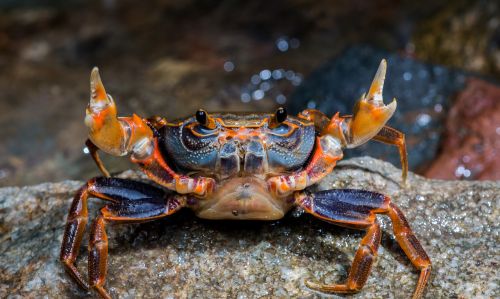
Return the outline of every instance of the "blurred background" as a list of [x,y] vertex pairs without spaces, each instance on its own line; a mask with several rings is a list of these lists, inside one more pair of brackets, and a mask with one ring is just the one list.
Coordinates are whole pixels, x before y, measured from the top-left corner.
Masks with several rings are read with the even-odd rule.
[[[137,114],[141,116],[162,115],[171,120],[191,115],[200,107],[210,111],[272,111],[279,106],[286,106],[291,114],[306,108],[317,108],[331,115],[337,111],[349,115],[356,100],[367,90],[381,58],[387,58],[389,66],[384,96],[387,103],[393,97],[398,98],[398,112],[389,124],[407,134],[411,170],[429,177],[448,179],[500,179],[500,49],[500,6],[498,1],[451,1],[429,0],[416,1],[362,0],[318,1],[292,0],[263,1],[167,0],[144,1],[22,0],[0,0],[0,186],[21,185],[68,179],[86,179],[99,174],[90,157],[83,152],[86,131],[83,121],[89,94],[89,77],[92,66],[99,66],[106,89],[114,97],[121,115]],[[348,155],[369,155],[389,161],[399,167],[397,149],[378,145],[372,142]],[[128,159],[105,156],[104,161],[113,172],[131,168]]]

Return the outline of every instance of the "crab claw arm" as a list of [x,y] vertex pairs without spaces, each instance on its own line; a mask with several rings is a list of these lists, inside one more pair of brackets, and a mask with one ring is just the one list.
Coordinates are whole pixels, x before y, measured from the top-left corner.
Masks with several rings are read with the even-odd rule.
[[91,72],[90,81],[90,87],[91,97],[86,112],[85,123],[89,130],[89,139],[100,149],[112,155],[119,156],[123,156],[129,154],[133,154],[141,156],[146,155],[151,152],[153,147],[152,142],[153,133],[149,127],[141,118],[136,115],[129,117],[117,117],[117,110],[113,98],[106,92],[99,74],[99,70],[96,66]]
[[320,132],[320,136],[331,136],[338,140],[344,148],[353,148],[363,144],[371,139],[398,147],[401,161],[403,182],[406,181],[408,166],[405,137],[403,133],[385,125],[394,112],[397,105],[394,99],[388,106],[383,103],[382,92],[387,68],[386,61],[382,60],[371,85],[367,95],[363,95],[354,108],[354,115],[342,116],[337,113],[330,119],[318,110],[305,110],[298,116],[313,122],[314,122],[316,129]]
[[374,137],[384,126],[393,114],[397,105],[395,98],[390,104],[385,105],[383,101],[382,92],[386,73],[387,65],[386,61],[382,60],[367,95],[363,95],[361,99],[356,104],[354,108],[354,113],[352,119],[346,119],[344,131],[345,141],[346,148],[352,148],[363,144]]

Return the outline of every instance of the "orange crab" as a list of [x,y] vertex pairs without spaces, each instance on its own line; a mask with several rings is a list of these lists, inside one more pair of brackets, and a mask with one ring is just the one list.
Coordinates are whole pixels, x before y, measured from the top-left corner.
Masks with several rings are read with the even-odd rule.
[[[380,244],[381,231],[376,214],[387,214],[391,219],[396,240],[412,263],[421,272],[412,298],[421,298],[431,271],[431,261],[410,227],[405,217],[388,196],[370,191],[349,189],[336,189],[317,192],[311,192],[306,189],[328,175],[343,156],[343,150],[361,145],[371,139],[397,146],[401,157],[403,182],[407,174],[407,164],[405,140],[402,133],[385,125],[396,109],[396,100],[387,105],[383,104],[382,93],[387,64],[383,59],[368,92],[356,103],[353,116],[341,116],[337,113],[330,119],[318,110],[305,110],[295,117],[289,116],[284,108],[280,108],[273,114],[256,114],[208,113],[201,109],[193,116],[180,121],[170,122],[160,117],[144,119],[135,114],[131,117],[117,117],[117,109],[111,96],[106,93],[96,67],[91,73],[91,97],[86,113],[85,123],[90,130],[87,145],[94,160],[104,176],[91,179],[77,192],[70,208],[61,249],[60,258],[67,271],[82,288],[95,290],[104,298],[111,298],[104,287],[107,270],[108,244],[105,226],[109,222],[125,223],[150,221],[171,215],[182,208],[191,208],[198,217],[206,219],[256,220],[278,220],[295,207],[299,207],[318,218],[333,224],[367,231],[355,255],[346,283],[327,285],[306,281],[307,288],[329,293],[357,293],[365,284]],[[116,156],[130,155],[130,160],[138,165],[156,185],[111,177],[98,156],[97,149]],[[88,282],[74,266],[88,219],[87,201],[90,196],[107,201],[90,228]]]

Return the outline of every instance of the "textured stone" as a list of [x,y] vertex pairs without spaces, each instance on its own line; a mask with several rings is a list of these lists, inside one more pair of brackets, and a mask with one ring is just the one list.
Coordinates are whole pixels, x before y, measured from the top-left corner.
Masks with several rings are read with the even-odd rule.
[[[168,219],[139,225],[110,225],[108,229],[110,243],[108,280],[106,286],[115,298],[223,298],[290,297],[313,298],[319,295],[304,287],[303,280],[312,277],[331,283],[343,281],[363,233],[324,223],[297,211],[278,222],[244,222],[204,221],[196,219],[189,211]],[[405,213],[417,236],[433,261],[434,269],[426,294],[426,298],[499,298],[500,274],[498,270],[500,246],[498,221],[499,217],[500,182],[440,181],[427,179],[411,174],[406,188],[400,188],[400,171],[388,163],[370,158],[358,158],[341,162],[336,171],[321,182],[317,189],[342,188],[361,188],[383,192],[389,195]],[[17,298],[63,297],[82,298],[86,296],[64,272],[58,260],[59,249],[66,215],[72,196],[82,182],[65,181],[26,187],[9,187],[0,189],[0,257],[0,297]],[[379,257],[364,288],[354,298],[409,298],[417,280],[417,273],[396,243],[387,217],[380,217],[383,229],[382,244],[379,250]],[[86,249],[83,245],[77,267],[86,272]],[[92,216],[101,204],[91,200],[90,208]],[[123,177],[137,177],[134,172],[126,172]]]

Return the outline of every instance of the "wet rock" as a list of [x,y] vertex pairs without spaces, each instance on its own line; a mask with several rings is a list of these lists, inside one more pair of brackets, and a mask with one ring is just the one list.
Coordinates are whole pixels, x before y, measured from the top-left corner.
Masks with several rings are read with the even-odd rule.
[[[297,212],[278,222],[244,222],[201,221],[187,211],[169,219],[138,225],[110,225],[108,229],[110,242],[108,288],[115,298],[154,298],[291,297],[314,298],[319,296],[304,287],[303,280],[312,277],[331,283],[344,280],[363,233],[334,226]],[[500,182],[439,181],[427,179],[411,174],[406,188],[399,187],[400,171],[388,163],[366,157],[341,162],[337,171],[324,180],[316,189],[343,188],[361,188],[387,193],[405,213],[414,230],[433,262],[433,274],[426,294],[427,298],[471,298],[500,296],[499,288],[498,207],[500,192]],[[2,260],[0,267],[0,297],[15,298],[21,297],[82,298],[87,296],[64,272],[58,260],[59,249],[66,215],[72,196],[82,182],[65,181],[60,183],[49,183],[28,187],[10,187],[0,189],[0,253]],[[382,244],[379,250],[379,257],[363,290],[352,297],[363,298],[409,298],[417,279],[417,273],[394,240],[390,223],[386,217],[380,217],[383,229]],[[85,274],[87,250],[83,245],[78,266]],[[91,200],[90,214],[94,215],[100,205]],[[134,172],[126,172],[123,177],[137,177]]]
[[465,179],[500,180],[500,160],[498,156],[500,152],[500,87],[488,82],[477,79],[472,79],[468,81],[466,89],[458,95],[458,98],[451,109],[446,122],[446,130],[440,154],[425,173],[426,177],[442,179],[449,179],[460,178]]
[[[450,97],[464,86],[465,74],[440,66],[427,64],[367,46],[356,46],[349,49],[311,74],[295,92],[290,102],[293,112],[298,112],[307,107],[316,108],[331,116],[338,111],[342,114],[352,114],[352,109],[355,103],[368,89],[379,64],[382,58],[386,58],[388,63],[387,77],[384,87],[384,98],[387,103],[393,98],[398,99],[398,107],[395,114],[388,124],[406,133],[409,156],[409,167],[413,170],[419,170],[435,157],[444,120],[445,113],[450,105]],[[354,150],[347,152],[347,156],[358,156],[368,154],[374,157],[381,158],[399,166],[399,157],[395,148],[373,142],[371,142]]]

